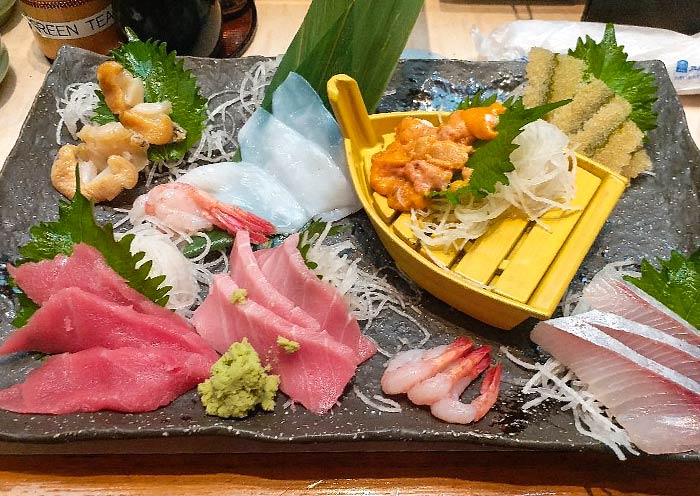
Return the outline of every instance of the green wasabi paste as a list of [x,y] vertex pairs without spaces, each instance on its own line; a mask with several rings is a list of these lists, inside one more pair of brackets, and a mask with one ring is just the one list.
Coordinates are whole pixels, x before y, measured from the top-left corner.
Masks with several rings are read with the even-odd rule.
[[211,377],[197,387],[207,414],[227,418],[244,418],[259,405],[264,411],[272,411],[275,406],[275,398],[280,382],[279,376],[269,374],[267,369],[261,365],[258,354],[245,338],[242,342],[232,344],[228,351],[212,366]]
[[300,345],[298,342],[290,340],[279,335],[276,341],[277,345],[284,349],[286,353],[291,354],[296,352],[300,349]]

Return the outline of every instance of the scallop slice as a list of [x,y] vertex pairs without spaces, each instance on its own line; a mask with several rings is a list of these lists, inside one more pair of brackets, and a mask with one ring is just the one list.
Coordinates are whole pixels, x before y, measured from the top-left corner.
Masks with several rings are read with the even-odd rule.
[[225,203],[236,205],[270,222],[282,233],[291,233],[301,228],[310,217],[307,213],[288,190],[283,186],[277,178],[257,165],[246,162],[221,162],[203,165],[181,176],[178,181],[197,187]]

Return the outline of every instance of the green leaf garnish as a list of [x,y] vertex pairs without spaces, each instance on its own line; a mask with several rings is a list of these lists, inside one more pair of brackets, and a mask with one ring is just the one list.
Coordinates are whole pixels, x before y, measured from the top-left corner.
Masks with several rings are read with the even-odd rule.
[[285,54],[266,92],[263,107],[270,112],[273,92],[286,78],[289,72],[296,72],[306,79],[322,99],[325,105],[329,106],[326,90],[327,81],[334,75],[344,73],[354,78],[358,83],[368,111],[374,111],[395,68],[423,4],[423,0],[384,0],[380,1],[360,0],[313,0],[302,24]]
[[[571,100],[566,100],[545,104],[531,108],[525,108],[521,98],[515,99],[511,98],[503,103],[507,111],[499,116],[499,122],[495,129],[499,135],[492,140],[475,142],[473,152],[466,165],[473,169],[468,185],[453,191],[449,190],[438,192],[434,196],[445,197],[451,204],[458,204],[468,197],[479,199],[495,191],[496,183],[508,184],[508,177],[504,174],[511,171],[515,168],[510,159],[510,154],[519,146],[512,141],[522,132],[524,125],[539,119],[552,110],[567,104]],[[467,98],[458,108],[462,109],[483,106],[486,101],[488,106],[496,101],[495,96],[483,100],[480,93],[471,98]]]
[[[322,221],[313,221],[301,230],[297,247],[307,267],[312,270],[318,267],[318,264],[313,261],[308,259],[308,252],[311,246],[309,241],[322,234],[326,227],[327,223]],[[330,236],[335,236],[345,231],[349,227],[346,225],[338,225],[330,228],[327,235]],[[307,243],[303,241],[307,239]]]
[[100,125],[106,124],[112,122],[117,122],[118,120],[117,116],[112,113],[107,104],[104,95],[101,90],[96,90],[95,93],[98,98],[99,102],[97,106],[94,110],[94,115],[91,119],[93,123]]
[[657,99],[654,75],[634,66],[634,62],[628,60],[623,46],[617,45],[613,24],[607,23],[601,43],[597,43],[587,35],[585,42],[579,38],[575,50],[569,50],[569,55],[584,61],[586,65],[585,76],[592,76],[601,80],[618,95],[628,101],[633,108],[629,118],[644,132],[656,128],[657,113],[652,110],[653,106]]
[[661,270],[656,269],[650,262],[644,259],[641,265],[641,276],[637,278],[625,275],[624,279],[637,287],[670,309],[695,327],[700,329],[700,249],[687,258],[677,251],[672,251],[669,260],[657,259]]
[[472,108],[483,107],[487,107],[491,105],[497,101],[497,94],[493,94],[488,98],[484,98],[483,91],[479,91],[473,96],[468,96],[458,105],[457,110],[466,110]]
[[[225,250],[231,247],[233,244],[234,239],[232,235],[225,231],[216,227],[206,233],[211,243],[211,250]],[[190,243],[185,246],[182,252],[185,257],[189,258],[193,258],[202,254],[207,246],[207,242],[203,237],[197,236]]]
[[[17,250],[22,258],[16,263],[37,262],[54,258],[58,254],[71,255],[75,244],[84,243],[93,246],[101,253],[110,267],[128,282],[130,286],[163,307],[167,303],[170,286],[161,286],[166,276],[148,277],[153,262],[147,261],[137,268],[136,266],[146,255],[142,252],[132,255],[129,250],[134,235],[123,236],[118,243],[114,238],[111,224],[99,225],[94,218],[93,204],[81,194],[77,178],[78,187],[72,202],[59,200],[59,220],[52,222],[43,222],[30,228],[31,240]],[[38,307],[28,298],[20,296],[20,305],[14,325],[22,326]]]
[[[144,81],[144,102],[155,102],[170,101],[172,105],[171,119],[186,131],[186,138],[179,142],[162,145],[150,145],[147,155],[151,161],[179,160],[200,139],[206,118],[206,99],[201,96],[194,77],[189,69],[185,69],[182,60],[176,60],[176,52],[168,52],[165,43],[138,40],[129,29],[129,42],[112,51],[112,57],[134,76]],[[101,124],[117,120],[101,97],[93,122]]]

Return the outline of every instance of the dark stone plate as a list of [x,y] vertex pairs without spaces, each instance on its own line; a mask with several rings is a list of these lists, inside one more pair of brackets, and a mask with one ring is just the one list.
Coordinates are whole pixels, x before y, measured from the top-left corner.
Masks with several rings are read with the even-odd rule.
[[[557,406],[545,404],[532,413],[521,413],[520,406],[525,400],[518,391],[530,374],[513,365],[497,350],[504,344],[528,360],[543,359],[527,337],[534,322],[528,322],[509,332],[491,328],[455,310],[427,294],[419,293],[419,302],[405,312],[422,323],[432,334],[426,346],[446,343],[461,335],[472,336],[478,343],[492,345],[505,369],[499,403],[481,422],[467,426],[448,425],[433,418],[427,409],[412,406],[402,397],[398,398],[404,410],[401,414],[380,413],[362,403],[353,391],[353,384],[369,397],[380,392],[379,381],[386,359],[379,354],[360,367],[351,386],[331,413],[320,417],[300,408],[283,410],[283,396],[273,414],[258,414],[244,420],[225,420],[205,415],[194,390],[184,395],[170,405],[155,412],[140,414],[105,412],[56,416],[16,414],[0,410],[0,442],[5,452],[40,452],[199,451],[280,451],[311,450],[527,449],[531,450],[604,451],[608,449],[575,431],[570,414],[560,412]],[[698,195],[700,154],[689,134],[684,114],[661,62],[643,63],[656,74],[659,86],[659,128],[651,133],[648,147],[655,165],[655,175],[641,177],[632,184],[588,255],[573,284],[576,289],[607,262],[628,258],[638,261],[643,257],[666,256],[673,247],[686,252],[700,245],[700,213]],[[94,80],[95,68],[102,58],[91,53],[71,48],[61,51],[35,101],[20,136],[5,165],[0,180],[0,253],[3,261],[13,261],[32,224],[57,217],[58,194],[50,185],[49,170],[55,153],[56,103],[69,83]],[[378,109],[382,112],[432,107],[451,109],[464,95],[482,89],[509,92],[523,80],[523,63],[479,63],[459,61],[418,60],[401,62]],[[239,86],[243,74],[258,58],[215,60],[193,58],[185,60],[199,78],[203,94]],[[390,312],[383,312],[366,331],[386,349],[397,349],[399,336],[416,345],[424,336],[410,320]],[[351,235],[366,267],[394,267],[363,212],[350,217]],[[36,361],[27,355],[0,358],[0,389],[20,381]],[[8,321],[14,306],[11,290],[5,285],[0,297],[0,340],[13,330]],[[110,206],[97,208],[100,220],[113,220],[113,207],[128,206],[139,191],[126,193]],[[408,295],[413,290],[390,269],[388,279]],[[679,458],[698,458],[693,453]],[[474,385],[468,394],[477,394]]]

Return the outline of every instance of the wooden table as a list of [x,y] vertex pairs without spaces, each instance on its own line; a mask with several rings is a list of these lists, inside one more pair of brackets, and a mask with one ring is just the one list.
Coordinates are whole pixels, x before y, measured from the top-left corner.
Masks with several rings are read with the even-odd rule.
[[[498,452],[478,451],[474,452],[392,453],[335,453],[192,455],[14,456],[0,455],[0,493],[5,494],[102,494],[139,495],[149,493],[169,495],[230,494],[270,495],[319,494],[330,495],[379,495],[426,494],[603,496],[618,495],[691,495],[700,493],[700,478],[693,465],[646,457],[620,463],[610,454]],[[408,43],[408,48],[427,50],[447,57],[474,60],[478,57],[470,36],[472,25],[487,33],[503,22],[527,18],[579,20],[583,6],[478,4],[454,0],[426,0],[425,8]],[[0,90],[0,165],[5,161],[49,66],[33,41],[26,23],[16,11],[14,16],[0,31],[3,41],[9,49],[12,68]],[[304,16],[309,0],[257,0],[260,27],[246,55],[275,55],[284,51]],[[694,138],[700,142],[700,95],[682,98]]]

